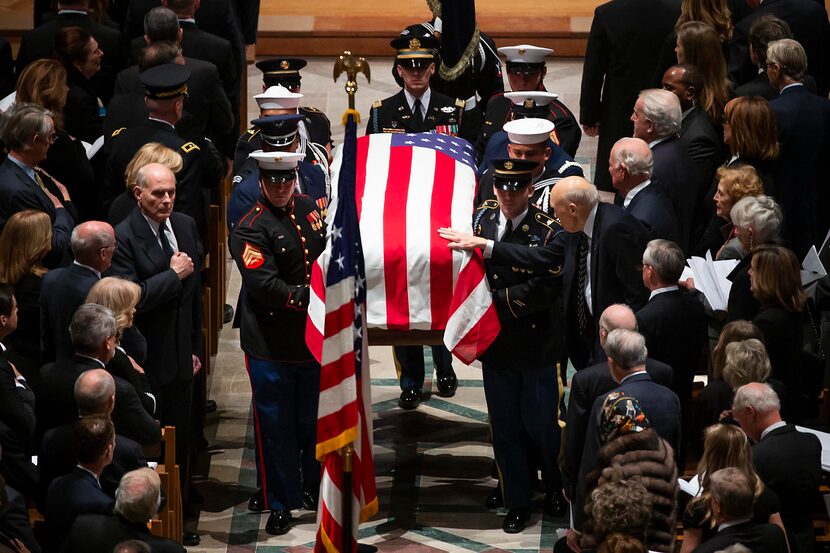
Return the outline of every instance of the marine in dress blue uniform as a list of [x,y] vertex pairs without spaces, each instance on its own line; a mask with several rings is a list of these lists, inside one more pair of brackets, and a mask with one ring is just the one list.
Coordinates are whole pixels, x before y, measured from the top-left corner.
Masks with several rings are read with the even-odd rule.
[[[554,124],[547,119],[531,118],[512,120],[504,125],[504,130],[496,134],[488,144],[485,159],[501,158],[505,157],[531,159],[538,163],[532,178],[533,194],[530,202],[547,214],[550,210],[549,197],[551,188],[561,179],[570,176],[583,176],[583,168],[574,159],[553,142],[550,136],[554,129]],[[479,187],[477,197],[477,205],[494,198],[493,185],[494,168],[488,160],[486,165],[482,164],[479,168]]]
[[[490,419],[495,457],[499,468],[504,504],[509,510],[502,527],[506,533],[522,532],[529,516],[536,478],[536,467],[540,467],[546,492],[546,506],[560,515],[562,510],[559,494],[562,484],[557,463],[561,434],[558,419],[559,389],[558,362],[564,355],[564,338],[561,308],[561,267],[534,270],[493,262],[485,250],[485,264],[488,281],[501,325],[500,333],[481,358],[485,393]],[[473,230],[476,235],[494,242],[504,242],[533,247],[543,247],[563,231],[556,220],[530,204],[532,174],[537,164],[528,160],[500,159],[494,161],[494,183],[497,199],[487,201],[474,213]]]
[[265,509],[272,511],[265,528],[269,534],[285,534],[290,528],[292,511],[318,495],[320,468],[315,458],[316,426],[320,368],[306,346],[305,331],[312,265],[325,246],[325,224],[315,203],[308,196],[294,194],[296,167],[303,154],[288,152],[258,152],[251,155],[259,161],[261,195],[256,204],[242,217],[230,238],[230,249],[240,271],[245,291],[237,307],[240,317],[240,341],[252,386],[257,453],[256,464]]

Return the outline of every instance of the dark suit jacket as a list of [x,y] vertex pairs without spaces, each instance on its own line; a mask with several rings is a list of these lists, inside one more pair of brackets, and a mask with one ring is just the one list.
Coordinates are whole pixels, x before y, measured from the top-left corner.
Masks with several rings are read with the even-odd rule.
[[36,427],[35,397],[28,385],[18,388],[12,368],[4,353],[0,353],[0,422],[4,423],[15,435],[25,451],[31,454],[34,450],[34,443]]
[[4,343],[8,348],[7,357],[27,380],[33,391],[37,394],[39,387],[39,369],[43,365],[40,347],[40,319],[39,298],[43,280],[42,276],[29,273],[21,278],[14,286],[14,294],[17,302],[18,312],[18,322],[16,330],[7,337]]
[[58,30],[66,27],[77,26],[82,28],[88,32],[95,38],[104,54],[100,70],[93,78],[93,87],[98,92],[98,96],[106,103],[111,97],[115,76],[125,65],[123,45],[121,39],[121,34],[117,29],[107,25],[95,23],[87,15],[71,13],[57,14],[53,19],[34,29],[25,33],[22,38],[16,65],[16,70],[18,77],[25,66],[35,60],[52,57],[54,45],[54,38]]
[[145,524],[139,523],[131,523],[119,515],[110,515],[90,514],[77,517],[68,536],[64,542],[61,553],[111,553],[116,544],[126,540],[135,539],[143,541],[149,544],[153,553],[186,553],[185,549],[179,544],[169,539],[153,536]]
[[740,21],[735,26],[730,46],[728,61],[729,76],[732,81],[738,84],[743,84],[753,79],[758,69],[750,61],[748,38],[751,25],[758,18],[764,15],[773,15],[787,22],[796,40],[803,46],[809,60],[807,73],[815,78],[819,95],[826,98],[830,89],[830,24],[827,13],[822,3],[802,0],[764,0],[758,9]]
[[508,243],[498,242],[494,245],[492,259],[493,263],[508,264],[536,269],[543,269],[563,265],[563,292],[565,303],[564,309],[568,354],[577,369],[585,368],[599,349],[597,326],[599,317],[606,307],[616,303],[624,303],[637,310],[648,300],[648,290],[643,286],[641,270],[642,256],[649,238],[648,231],[631,215],[615,205],[599,202],[595,216],[591,246],[591,265],[590,269],[593,307],[591,311],[595,322],[594,347],[587,345],[578,333],[576,305],[577,296],[578,258],[580,233],[563,233],[543,247],[532,248]]
[[763,334],[765,347],[769,357],[772,369],[770,377],[784,382],[787,398],[781,398],[790,408],[787,417],[791,422],[799,423],[804,419],[803,404],[801,400],[803,393],[808,397],[816,397],[814,390],[804,389],[799,375],[802,365],[802,351],[804,336],[804,328],[805,314],[800,312],[794,313],[777,306],[762,308],[752,321]]
[[[77,464],[77,445],[75,441],[75,421],[46,431],[39,452],[37,469],[39,476],[38,492],[36,498],[38,509],[45,513],[47,492],[51,483],[59,477],[70,473]],[[135,441],[117,433],[112,463],[103,469],[100,479],[101,487],[106,494],[113,497],[121,478],[126,472],[148,466],[141,446]]]
[[52,270],[44,276],[40,297],[41,316],[40,321],[43,358],[45,362],[72,358],[74,353],[68,328],[76,309],[83,304],[90,289],[99,280],[98,276],[89,269],[74,263],[66,267]]
[[189,255],[195,266],[194,272],[182,281],[169,266],[170,260],[164,256],[155,234],[137,207],[129,217],[115,227],[117,247],[113,260],[112,272],[139,284],[142,292],[134,323],[148,341],[147,374],[152,388],[169,384],[175,380],[188,381],[192,379],[192,354],[201,355],[201,304],[199,271],[202,257],[195,222],[187,215],[174,212],[169,219],[178,243],[179,250]]
[[595,10],[584,60],[580,99],[580,124],[601,124],[597,154],[596,185],[603,190],[611,190],[611,182],[607,163],[612,145],[621,137],[631,136],[633,129],[629,116],[640,91],[651,86],[652,73],[657,62],[660,47],[667,35],[671,33],[680,13],[680,2],[676,0],[613,0],[598,6]]
[[[40,399],[38,403],[38,422],[42,434],[49,429],[64,425],[68,421],[75,421],[79,415],[74,396],[74,384],[78,377],[87,370],[101,368],[100,363],[85,357],[75,356],[71,359],[59,361],[45,365],[41,370],[42,385]],[[146,446],[158,443],[161,437],[159,425],[143,407],[134,387],[119,377],[114,376],[116,387],[115,407],[111,417],[118,433],[129,437]]]
[[49,485],[47,495],[45,516],[51,542],[56,545],[61,543],[63,539],[69,532],[76,517],[83,514],[96,514],[107,515],[111,513],[115,500],[103,491],[93,475],[81,468],[76,466],[71,472],[59,477]]
[[684,251],[688,251],[694,216],[698,208],[698,202],[702,200],[709,182],[705,180],[678,138],[671,137],[657,144],[652,148],[653,160],[653,181],[661,186],[671,201],[678,222],[680,235],[678,243]]
[[660,186],[655,184],[650,184],[635,195],[625,210],[635,217],[647,230],[651,239],[664,239],[677,242],[679,238],[679,225],[670,200]]
[[6,40],[0,37],[0,97],[4,97],[14,91],[15,80],[11,44]]
[[31,553],[40,553],[41,549],[40,545],[35,538],[30,522],[26,498],[18,491],[11,486],[5,485],[5,492],[8,498],[8,508],[0,519],[0,533],[8,537],[19,539],[28,548]]
[[755,78],[736,88],[735,93],[735,97],[750,96],[760,96],[769,101],[777,98],[779,94],[778,90],[770,85],[766,70],[756,74]]
[[14,431],[0,420],[0,448],[2,448],[2,456],[0,460],[0,473],[7,485],[13,487],[29,498],[35,494],[38,481],[37,469],[31,461],[31,451],[24,447]]
[[74,137],[93,144],[102,134],[102,125],[103,119],[100,114],[97,94],[92,81],[88,80],[75,68],[67,69],[67,83],[69,88],[64,112],[64,126],[66,131]]
[[702,180],[692,219],[692,236],[697,236],[705,227],[708,222],[709,213],[706,209],[705,196],[708,190],[708,184],[712,182],[717,168],[724,161],[725,151],[720,133],[717,129],[704,109],[697,105],[683,118],[679,141],[695,165]]
[[[617,383],[612,378],[606,360],[590,367],[577,371],[571,380],[569,400],[566,413],[565,437],[564,451],[561,460],[561,469],[564,486],[569,496],[573,499],[585,441],[585,435],[591,410],[596,399],[617,387]],[[646,363],[646,370],[654,382],[668,388],[672,387],[673,379],[672,367],[648,357]]]
[[749,521],[738,525],[729,527],[719,532],[712,538],[702,543],[695,549],[695,553],[714,553],[722,550],[733,544],[741,544],[747,547],[754,553],[784,553],[788,550],[784,534],[778,526],[766,523],[762,524]]
[[756,316],[760,309],[760,305],[752,293],[750,280],[748,272],[750,267],[752,256],[751,252],[742,258],[727,278],[732,281],[727,306],[727,323],[736,320],[751,320]]
[[[25,210],[33,210],[45,212],[49,215],[52,222],[52,252],[49,257],[54,260],[60,260],[62,253],[69,249],[71,231],[74,226],[75,211],[70,201],[62,208],[56,209],[45,193],[40,188],[16,163],[6,158],[0,166],[0,233],[8,220],[14,213]],[[51,180],[43,177],[44,184],[48,187],[53,194],[59,191],[50,189],[54,185]]]
[[784,235],[797,257],[802,258],[812,244],[821,244],[830,226],[830,215],[825,207],[830,201],[830,192],[823,186],[827,160],[830,153],[830,99],[822,98],[811,93],[803,86],[791,86],[782,91],[779,97],[769,103],[776,117],[781,148],[775,180],[776,188],[776,197],[782,208],[784,219]]

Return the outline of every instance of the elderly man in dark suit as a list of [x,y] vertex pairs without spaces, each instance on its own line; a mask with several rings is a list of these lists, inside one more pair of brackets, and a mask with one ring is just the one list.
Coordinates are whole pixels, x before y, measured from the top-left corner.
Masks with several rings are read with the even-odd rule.
[[788,550],[786,538],[780,527],[767,523],[757,523],[753,521],[753,505],[755,498],[754,486],[746,473],[736,467],[728,467],[714,472],[709,476],[711,497],[709,502],[713,520],[718,524],[718,533],[698,546],[695,553],[713,553],[724,550],[735,543],[749,548],[754,553],[782,553]]
[[0,233],[8,218],[15,213],[25,210],[34,210],[48,213],[52,222],[52,249],[46,260],[50,267],[58,266],[69,246],[70,236],[77,214],[66,187],[50,178],[36,166],[46,158],[48,150],[55,138],[55,123],[46,109],[34,104],[23,103],[14,105],[6,114],[6,121],[3,127],[2,139],[9,151],[8,155],[0,166]]
[[[665,240],[651,240],[643,255],[643,283],[651,291],[648,303],[636,313],[640,332],[645,337],[650,357],[668,364],[673,368],[674,378],[670,387],[679,397],[682,411],[683,436],[691,436],[692,387],[695,374],[704,367],[708,324],[704,306],[697,298],[677,286],[685,265],[685,257],[678,244]],[[682,461],[684,455],[683,446],[679,454]]]
[[621,137],[631,135],[631,124],[624,115],[633,104],[639,91],[650,85],[662,43],[673,28],[680,14],[680,0],[612,0],[597,7],[594,13],[583,68],[580,101],[580,121],[586,134],[593,137],[599,136],[595,182],[601,190],[611,191],[611,184],[606,163],[612,145]]
[[134,191],[138,204],[130,216],[116,227],[117,248],[112,267],[113,273],[138,283],[142,291],[134,322],[147,340],[148,352],[146,363],[149,381],[158,401],[158,410],[162,424],[175,426],[177,430],[177,460],[183,468],[182,486],[187,490],[188,478],[188,460],[191,443],[191,406],[194,377],[201,369],[201,308],[199,270],[202,254],[195,221],[190,216],[173,211],[176,197],[176,177],[168,168],[160,164],[148,164],[139,170]]
[[[567,408],[563,454],[560,460],[564,486],[567,497],[572,500],[574,496],[583,451],[586,430],[589,423],[589,415],[596,399],[617,387],[617,383],[612,378],[607,359],[577,372],[571,379],[569,400]],[[619,328],[637,331],[637,321],[634,313],[628,306],[621,304],[614,304],[604,310],[599,321],[599,344],[604,348],[607,337],[610,332]],[[671,367],[650,357],[645,362],[646,371],[655,383],[668,388],[672,386],[673,372]]]
[[729,47],[728,66],[730,79],[739,85],[749,82],[756,75],[756,67],[752,62],[748,51],[750,30],[754,21],[765,15],[774,15],[785,21],[789,26],[795,39],[802,45],[810,61],[807,72],[816,80],[816,91],[822,98],[827,98],[830,87],[830,24],[826,10],[822,2],[799,0],[763,0],[759,8],[736,24]]
[[808,553],[813,551],[814,537],[812,522],[812,514],[823,507],[818,487],[821,480],[821,444],[815,435],[799,432],[794,426],[783,421],[780,415],[780,401],[776,393],[767,384],[751,383],[737,389],[733,402],[732,416],[755,443],[753,447],[753,460],[759,476],[778,496],[781,506],[780,511],[792,553]]
[[652,239],[659,238],[669,240],[677,240],[679,235],[678,223],[671,203],[660,185],[653,185],[651,179],[653,160],[651,151],[643,140],[636,138],[621,138],[612,148],[609,161],[609,168],[613,186],[617,191],[615,203],[633,215],[647,230]]
[[641,92],[635,104],[631,118],[634,124],[633,136],[647,142],[653,153],[653,180],[662,187],[671,201],[679,226],[680,233],[678,242],[685,252],[689,244],[694,216],[709,184],[704,178],[678,138],[681,129],[682,113],[679,100],[672,92],[659,89],[649,89]]
[[68,27],[80,27],[92,35],[98,43],[103,53],[100,70],[91,80],[97,95],[106,103],[111,98],[115,76],[125,65],[121,35],[120,31],[115,27],[94,22],[87,12],[90,0],[61,0],[57,2],[58,12],[54,18],[38,27],[23,34],[16,62],[16,72],[18,76],[27,65],[36,59],[51,58],[55,36],[58,30]]
[[[91,369],[103,369],[115,353],[115,317],[109,309],[96,304],[84,304],[77,309],[70,325],[70,333],[75,354],[72,358],[46,364],[41,370],[42,385],[39,393],[38,412],[38,422],[40,433],[75,419],[78,413],[78,407],[75,401],[75,391],[79,377]],[[105,397],[113,399],[115,405],[112,417],[119,432],[146,446],[157,444],[161,439],[159,425],[141,404],[138,394],[132,384],[116,376],[112,389],[105,383],[98,382],[93,385]]]
[[[49,430],[44,434],[39,451],[37,471],[39,475],[38,492],[36,500],[39,509],[44,513],[47,491],[51,482],[62,475],[70,473],[78,463],[78,452],[79,442],[75,439],[76,419],[61,426]],[[117,388],[113,377],[102,369],[92,369],[81,374],[76,382],[74,394],[79,416],[83,418],[111,418],[115,405],[115,395],[111,392]],[[115,449],[111,462],[104,468],[99,476],[101,488],[107,494],[113,497],[121,478],[126,472],[147,466],[147,462],[140,444],[124,435],[115,433]]]
[[[782,39],[794,37],[787,22],[771,14],[766,14],[755,19],[749,29],[749,52],[750,58],[757,71],[755,78],[736,88],[735,97],[746,96],[760,96],[770,101],[778,97],[778,90],[770,84],[766,70],[766,53],[769,43]],[[813,86],[813,91],[815,85],[814,80],[810,76]]]
[[80,224],[73,229],[70,240],[74,261],[70,266],[49,271],[44,277],[40,296],[41,324],[41,343],[44,361],[71,358],[74,352],[69,333],[69,326],[76,309],[83,304],[90,289],[110,268],[115,248],[115,237],[114,230],[109,224],[99,221],[89,221]]
[[586,367],[594,360],[604,356],[599,345],[597,318],[608,306],[617,303],[624,303],[638,309],[645,304],[648,295],[641,278],[640,269],[642,254],[649,239],[648,231],[632,216],[617,206],[600,202],[597,188],[582,177],[567,177],[554,185],[549,200],[566,234],[542,247],[531,247],[503,242],[495,242],[449,229],[439,229],[439,234],[450,242],[449,248],[457,250],[483,249],[485,259],[492,258],[493,262],[535,269],[545,269],[563,265],[563,290],[567,348],[570,360],[578,370]]
[[48,489],[44,514],[48,530],[48,541],[57,547],[69,532],[76,517],[83,514],[110,514],[114,503],[113,499],[102,490],[100,479],[103,469],[111,463],[115,446],[115,429],[109,418],[101,417],[89,417],[78,420],[75,424],[74,434],[77,444],[78,463],[71,472],[59,477],[50,484]]
[[830,199],[830,191],[824,186],[827,160],[830,153],[830,101],[825,90],[823,98],[811,93],[802,82],[808,63],[804,48],[793,39],[783,39],[770,44],[767,51],[767,73],[771,85],[779,90],[779,97],[769,103],[777,121],[781,147],[775,179],[776,185],[776,197],[781,205],[785,221],[784,234],[789,246],[801,258],[811,246],[821,244],[830,226],[830,214],[826,208]]
[[75,521],[61,551],[65,553],[111,553],[116,545],[125,540],[140,540],[149,544],[153,553],[187,553],[183,546],[169,539],[157,537],[151,534],[147,524],[159,505],[161,488],[159,477],[153,469],[143,468],[126,473],[120,483],[112,515],[89,514],[79,516]]
[[[623,329],[616,329],[609,333],[605,343],[608,364],[612,379],[619,384],[612,392],[622,392],[626,395],[638,399],[658,435],[669,443],[676,453],[680,437],[680,402],[676,395],[669,389],[654,382],[646,371],[645,365],[647,353],[644,337],[634,331]],[[602,405],[608,393],[597,398],[592,407],[586,434],[576,491],[573,500],[572,512],[574,517],[574,529],[580,532],[585,515],[583,507],[585,499],[587,475],[597,466],[597,457],[600,446],[599,435],[600,414]]]

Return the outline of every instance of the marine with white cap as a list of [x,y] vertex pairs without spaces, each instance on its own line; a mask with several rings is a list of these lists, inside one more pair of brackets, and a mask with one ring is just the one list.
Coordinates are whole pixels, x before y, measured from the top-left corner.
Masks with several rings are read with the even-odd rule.
[[[479,177],[478,205],[494,197],[492,188],[494,173],[489,160],[493,158],[505,157],[534,161],[537,165],[532,176],[532,186],[534,191],[531,197],[531,204],[536,206],[546,213],[550,210],[549,201],[550,190],[557,181],[569,176],[583,176],[583,168],[561,148],[551,140],[551,134],[554,130],[554,123],[547,119],[537,118],[524,118],[511,121],[504,125],[504,130],[499,132],[491,139],[484,157],[484,163],[489,165]],[[538,95],[551,93],[533,93]]]
[[302,153],[257,151],[250,154],[259,164],[259,199],[237,225],[229,239],[230,249],[240,271],[244,288],[237,307],[240,318],[240,344],[245,356],[253,393],[255,430],[259,454],[256,459],[263,509],[272,511],[266,525],[266,532],[277,535],[289,532],[292,518],[291,511],[300,507],[315,508],[319,490],[320,467],[315,458],[315,444],[320,368],[307,347],[304,338],[313,262],[325,248],[325,223],[314,201],[305,196],[295,194],[298,164],[304,157]]
[[[544,83],[547,70],[544,59],[553,53],[552,49],[523,44],[515,46],[502,47],[497,50],[505,56],[508,81],[513,92],[547,92]],[[536,115],[550,120],[556,125],[552,139],[554,143],[562,147],[571,157],[575,155],[581,140],[582,132],[572,112],[555,94],[545,105],[546,109]],[[506,94],[493,96],[488,103],[480,139],[477,146],[480,156],[484,152],[488,141],[507,122],[514,118],[515,106],[525,102],[512,99]]]
[[[295,114],[300,113],[300,103],[303,97],[301,93],[292,92],[283,86],[277,85],[268,88],[263,92],[253,97],[257,103],[260,111],[260,117],[272,115]],[[321,164],[328,179],[328,165],[329,161],[328,152],[324,145],[313,142],[310,137],[304,120],[298,123],[299,141],[296,151],[305,153],[308,161],[312,163]],[[251,152],[261,149],[261,142],[260,129],[251,126],[239,139],[234,156],[233,173],[237,174]]]

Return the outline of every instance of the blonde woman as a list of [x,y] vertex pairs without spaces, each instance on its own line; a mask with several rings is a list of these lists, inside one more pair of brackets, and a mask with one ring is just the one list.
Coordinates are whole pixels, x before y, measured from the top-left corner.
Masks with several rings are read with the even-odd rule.
[[112,374],[122,378],[134,386],[141,400],[143,407],[151,414],[155,413],[156,403],[149,382],[142,366],[146,360],[147,346],[145,338],[132,323],[141,294],[140,287],[134,282],[116,277],[105,277],[95,284],[90,290],[86,299],[87,303],[99,304],[112,310],[116,319],[116,335],[117,345],[115,355],[106,368]]
[[15,213],[9,218],[0,234],[0,281],[13,286],[18,308],[18,327],[3,343],[9,350],[9,358],[35,389],[39,380],[39,370],[41,363],[40,338],[40,321],[39,298],[43,277],[48,270],[44,265],[44,259],[51,250],[52,228],[49,215],[41,211],[28,210]]
[[109,210],[108,221],[111,225],[115,226],[126,218],[135,206],[136,201],[133,191],[136,184],[136,176],[139,169],[150,163],[159,163],[166,166],[175,174],[182,170],[183,164],[183,158],[179,153],[159,143],[151,142],[142,146],[136,153],[126,167],[124,177],[126,187],[125,194],[119,194],[112,202]]

